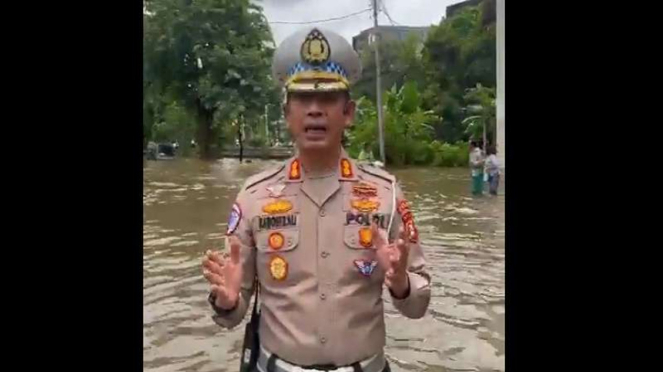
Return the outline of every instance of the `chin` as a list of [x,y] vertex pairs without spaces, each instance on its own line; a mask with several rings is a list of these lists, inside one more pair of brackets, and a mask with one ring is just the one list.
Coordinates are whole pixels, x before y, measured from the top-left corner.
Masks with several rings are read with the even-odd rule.
[[326,140],[320,141],[316,141],[302,140],[297,143],[297,145],[300,151],[326,150],[330,150],[333,146]]

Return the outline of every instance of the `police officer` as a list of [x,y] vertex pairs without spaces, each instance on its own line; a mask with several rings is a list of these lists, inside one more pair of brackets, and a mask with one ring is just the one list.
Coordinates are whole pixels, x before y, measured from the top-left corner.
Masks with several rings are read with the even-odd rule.
[[361,71],[359,58],[347,41],[332,31],[317,27],[310,27],[295,33],[283,41],[276,51],[273,63],[273,74],[285,90],[284,114],[297,149],[296,155],[284,163],[253,176],[244,183],[232,208],[227,231],[230,254],[225,256],[209,250],[203,260],[204,277],[212,284],[209,299],[214,311],[213,321],[225,328],[236,327],[246,315],[257,278],[260,288],[261,319],[259,323],[260,347],[257,368],[259,372],[288,372],[297,368],[373,372],[390,371],[384,355],[385,329],[382,295],[386,287],[396,309],[407,318],[421,318],[426,312],[430,298],[430,277],[425,270],[425,262],[412,212],[393,176],[382,169],[357,163],[349,157],[341,145],[343,131],[351,125],[355,114],[355,104],[349,97],[350,84],[359,78]]

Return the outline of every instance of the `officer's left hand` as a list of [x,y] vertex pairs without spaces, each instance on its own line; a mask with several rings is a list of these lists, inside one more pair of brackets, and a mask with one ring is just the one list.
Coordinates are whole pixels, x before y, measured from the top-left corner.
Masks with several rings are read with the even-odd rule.
[[385,276],[384,283],[392,292],[397,297],[402,298],[406,296],[409,288],[409,279],[407,273],[407,265],[409,250],[405,232],[402,225],[399,229],[398,239],[395,243],[389,244],[386,236],[386,232],[378,229],[377,224],[373,223],[372,232],[374,247],[377,257],[378,263],[385,271]]

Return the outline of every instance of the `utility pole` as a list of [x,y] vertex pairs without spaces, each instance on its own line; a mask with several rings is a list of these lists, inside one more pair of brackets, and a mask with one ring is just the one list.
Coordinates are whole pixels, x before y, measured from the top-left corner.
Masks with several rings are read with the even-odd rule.
[[381,75],[380,77],[379,41],[378,32],[378,11],[377,0],[372,0],[374,21],[373,43],[375,47],[376,80],[377,100],[378,128],[380,156],[381,162],[386,166],[386,161],[384,143],[383,111],[382,102]]
[[268,115],[268,104],[266,104],[265,107],[265,138],[267,142],[268,144],[269,142],[269,134]]

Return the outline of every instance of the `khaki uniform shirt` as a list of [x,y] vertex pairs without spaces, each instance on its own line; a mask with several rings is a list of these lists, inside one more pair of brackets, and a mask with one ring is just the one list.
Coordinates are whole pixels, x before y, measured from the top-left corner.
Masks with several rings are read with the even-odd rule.
[[381,169],[355,163],[343,150],[337,171],[325,177],[311,178],[306,175],[298,159],[292,158],[280,166],[250,177],[239,192],[235,207],[242,212],[237,227],[229,226],[229,232],[240,238],[243,282],[238,305],[232,311],[216,311],[214,322],[229,329],[239,324],[247,312],[253,291],[255,275],[259,279],[261,317],[259,329],[261,345],[284,360],[302,366],[322,364],[348,365],[382,352],[385,344],[385,328],[382,296],[384,271],[377,263],[370,230],[371,220],[376,220],[381,228],[387,230],[391,221],[390,242],[397,237],[399,226],[404,223],[410,236],[408,266],[410,293],[405,299],[392,298],[394,306],[407,318],[420,318],[425,314],[430,300],[430,277],[424,270],[425,261],[412,215],[393,176]]

